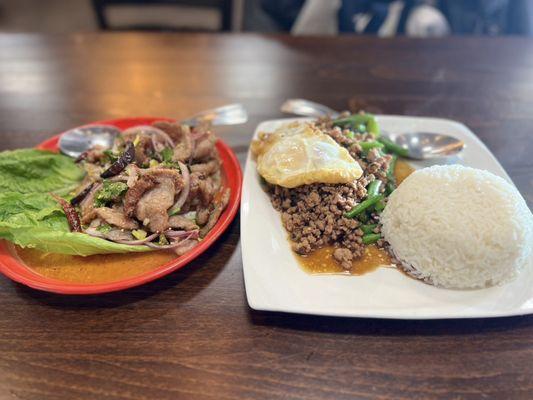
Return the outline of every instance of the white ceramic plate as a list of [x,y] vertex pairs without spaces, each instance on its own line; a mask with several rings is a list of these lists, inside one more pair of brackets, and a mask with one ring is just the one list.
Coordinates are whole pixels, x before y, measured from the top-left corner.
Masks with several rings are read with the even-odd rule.
[[[361,276],[321,275],[311,275],[302,270],[291,250],[278,212],[274,210],[267,195],[261,187],[255,163],[249,155],[246,165],[241,206],[241,239],[245,284],[248,303],[252,309],[262,310],[336,316],[411,319],[472,318],[519,315],[533,313],[533,269],[531,265],[514,282],[501,286],[477,290],[448,290],[434,287],[406,276],[393,268],[379,268],[375,271]],[[452,135],[464,141],[467,146],[459,157],[451,160],[409,163],[417,168],[439,163],[458,163],[487,170],[510,181],[509,177],[496,159],[481,141],[464,125],[454,121],[442,119],[395,116],[377,116],[381,128],[392,133],[415,131],[438,132]],[[296,119],[263,121],[257,128],[254,137],[260,132],[270,132],[282,124]]]

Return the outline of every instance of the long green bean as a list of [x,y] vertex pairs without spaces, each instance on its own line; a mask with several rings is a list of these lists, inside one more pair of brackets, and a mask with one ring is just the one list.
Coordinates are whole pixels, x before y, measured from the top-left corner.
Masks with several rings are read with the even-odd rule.
[[389,195],[396,189],[396,181],[395,174],[394,174],[397,161],[398,157],[396,154],[393,154],[387,172],[387,177],[386,194]]
[[358,143],[364,152],[374,148],[383,148],[384,146],[384,144],[380,142],[374,141],[370,141],[372,142],[360,142]]
[[376,137],[380,136],[380,131],[379,126],[373,115],[364,113],[366,114],[354,114],[349,116],[349,117],[337,119],[333,121],[333,126],[338,126],[343,128],[350,127],[352,130],[361,132],[360,125],[364,125],[366,132]]
[[382,143],[383,143],[386,150],[391,153],[396,154],[402,157],[407,157],[408,155],[408,150],[405,148],[388,139],[384,137],[381,137],[377,139]]
[[370,218],[366,212],[363,212],[359,214],[358,213],[357,218],[360,222],[365,224],[365,223],[369,222],[369,220]]
[[379,214],[380,213],[384,210],[385,206],[385,204],[383,200],[381,200],[376,203],[374,207],[375,212]]
[[365,234],[370,234],[374,233],[374,229],[377,228],[378,224],[363,224],[365,225],[360,225],[360,227],[359,227],[363,232]]
[[383,195],[374,195],[376,196],[371,196],[356,206],[351,209],[351,210],[344,214],[346,218],[352,218],[365,211],[370,207],[375,204],[379,201],[383,199]]
[[377,233],[373,233],[371,234],[367,234],[362,237],[362,240],[365,245],[372,244],[376,242],[380,239],[381,239],[381,234]]
[[378,195],[382,182],[381,180],[376,179],[369,184],[367,190],[367,197],[370,197]]

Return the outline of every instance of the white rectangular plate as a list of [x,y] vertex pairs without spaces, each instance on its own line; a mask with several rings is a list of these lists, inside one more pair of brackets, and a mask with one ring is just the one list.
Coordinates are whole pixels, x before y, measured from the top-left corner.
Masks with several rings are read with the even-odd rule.
[[[273,209],[268,196],[261,187],[255,163],[248,154],[245,172],[241,208],[241,242],[245,283],[248,302],[251,308],[261,310],[336,316],[411,319],[469,318],[505,316],[528,314],[533,312],[533,269],[531,265],[514,281],[506,285],[478,290],[448,290],[434,287],[406,276],[393,268],[379,268],[375,271],[361,276],[323,275],[311,275],[302,270],[291,250],[278,212]],[[510,181],[509,177],[496,159],[481,141],[464,124],[443,119],[394,116],[377,116],[382,129],[392,133],[419,131],[446,133],[463,140],[467,146],[459,157],[443,162],[460,164],[487,170]],[[254,137],[260,132],[271,132],[280,125],[295,119],[265,121],[257,127]],[[417,168],[429,166],[430,162],[409,163]]]

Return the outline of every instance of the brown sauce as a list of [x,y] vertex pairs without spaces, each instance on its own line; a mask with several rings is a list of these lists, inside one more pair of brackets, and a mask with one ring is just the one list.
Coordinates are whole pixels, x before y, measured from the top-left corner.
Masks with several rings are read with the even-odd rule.
[[[311,274],[332,274],[361,275],[371,272],[382,266],[392,266],[391,258],[385,250],[379,248],[374,245],[370,245],[365,247],[365,252],[361,258],[353,262],[351,270],[347,271],[339,264],[334,260],[332,255],[335,248],[331,246],[324,247],[315,251],[309,255],[305,256],[296,255],[297,260],[304,270]],[[403,160],[398,160],[394,172],[398,185],[413,172],[416,170]]]
[[391,266],[391,260],[387,252],[373,245],[370,245],[365,247],[365,252],[361,258],[353,262],[351,270],[347,271],[339,264],[334,260],[332,255],[335,248],[332,246],[323,247],[306,256],[296,256],[300,264],[306,272],[313,274],[337,274],[360,275],[371,272],[382,266]]
[[394,174],[396,178],[397,182],[398,185],[402,183],[404,179],[406,179],[411,173],[415,171],[415,169],[406,162],[402,160],[398,160],[396,164]]
[[45,253],[38,250],[15,246],[15,252],[25,265],[37,273],[43,276],[71,283],[106,283],[133,277],[154,269],[176,258],[175,253],[168,251],[158,251],[146,253],[113,254],[103,255],[97,255],[85,257],[50,253]]

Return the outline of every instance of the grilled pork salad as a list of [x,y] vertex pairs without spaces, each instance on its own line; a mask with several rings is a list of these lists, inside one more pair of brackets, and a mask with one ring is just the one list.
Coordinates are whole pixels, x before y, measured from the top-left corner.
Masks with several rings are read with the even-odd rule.
[[52,152],[33,149],[14,150],[0,153],[0,237],[23,247],[31,247],[47,252],[87,256],[94,254],[136,252],[157,249],[173,249],[179,256],[194,247],[213,228],[229,201],[230,191],[221,184],[221,162],[215,146],[216,138],[207,126],[192,127],[159,120],[150,126],[138,126],[125,130],[116,139],[111,149],[93,148],[81,155],[77,160]]
[[230,191],[221,187],[220,159],[215,146],[216,138],[207,127],[194,128],[184,125],[160,121],[150,126],[138,126],[126,130],[116,139],[112,148],[107,150],[96,147],[82,154],[77,160],[86,171],[86,177],[76,190],[75,195],[69,202],[56,197],[67,217],[72,231],[82,232],[118,243],[130,245],[143,245],[157,249],[174,249],[179,256],[194,247],[213,227],[228,203]]

